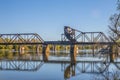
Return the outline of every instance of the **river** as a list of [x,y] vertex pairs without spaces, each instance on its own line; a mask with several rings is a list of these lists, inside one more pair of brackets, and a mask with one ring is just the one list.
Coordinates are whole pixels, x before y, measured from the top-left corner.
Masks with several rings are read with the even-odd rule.
[[[113,63],[108,62],[103,59],[105,58],[93,57],[87,57],[79,56],[78,55],[76,64],[73,64],[71,63],[69,55],[59,56],[50,55],[49,59],[48,61],[44,61],[42,57],[42,55],[36,55],[32,56],[28,54],[28,55],[19,56],[15,56],[11,58],[9,55],[9,57],[1,58],[0,63],[0,80],[104,80],[108,78],[111,80],[116,77],[116,78],[120,79],[120,76],[117,74],[120,74],[120,64],[119,62],[120,60],[118,59]],[[117,76],[114,76],[115,75]]]

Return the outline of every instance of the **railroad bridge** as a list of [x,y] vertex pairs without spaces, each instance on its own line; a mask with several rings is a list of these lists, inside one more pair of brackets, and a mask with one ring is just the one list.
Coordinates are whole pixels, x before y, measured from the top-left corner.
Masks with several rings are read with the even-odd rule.
[[36,33],[25,33],[9,34],[0,34],[0,45],[7,45],[5,46],[12,45],[19,45],[19,51],[20,53],[24,52],[24,48],[23,45],[36,45],[36,52],[39,52],[40,51],[40,47],[42,48],[43,60],[47,61],[49,56],[50,50],[49,44],[50,45],[54,45],[52,46],[58,45],[62,45],[66,46],[66,45],[70,46],[70,54],[72,63],[76,63],[76,57],[79,49],[80,50],[85,50],[87,46],[89,46],[93,54],[93,56],[94,56],[99,53],[104,53],[102,54],[106,53],[110,54],[111,59],[109,60],[112,61],[113,61],[113,56],[114,52],[112,51],[113,45],[117,45],[109,39],[103,32],[83,32],[72,28],[68,26],[65,26],[64,28],[64,32],[65,33],[61,34],[61,40],[59,41],[44,41],[41,37],[41,36]]

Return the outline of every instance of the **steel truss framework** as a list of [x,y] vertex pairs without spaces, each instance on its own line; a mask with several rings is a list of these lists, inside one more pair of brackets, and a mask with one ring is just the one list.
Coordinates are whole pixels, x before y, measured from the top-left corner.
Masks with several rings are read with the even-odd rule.
[[[108,44],[112,44],[112,43],[106,36],[103,32],[83,32],[69,27],[65,27],[64,32],[64,34],[62,34],[61,39],[61,41],[45,41],[36,33],[25,33],[9,34],[0,34],[0,45],[13,45],[17,44],[20,45],[35,44],[41,44],[45,45],[47,44],[62,45],[70,45],[72,43],[76,44],[80,45],[78,44],[82,45],[80,44],[86,45],[84,44],[88,45],[91,44],[89,45],[98,44],[104,44],[104,45]],[[70,28],[67,30],[71,30],[72,31],[68,31],[65,29]]]
[[44,40],[36,33],[18,33],[16,34],[0,34],[0,44],[3,45],[9,45],[12,44],[10,45],[17,44],[33,44],[40,43],[44,43]]
[[[71,28],[67,26],[65,26],[64,33],[64,34],[61,35],[61,40],[63,41],[67,41],[68,40],[72,42],[72,41],[75,42],[87,42],[92,43],[92,42],[96,43],[105,42],[110,42],[110,41],[107,37],[103,32],[84,32]],[[67,30],[65,30],[66,29],[67,29],[68,27],[68,31],[70,28],[71,32],[70,34]],[[73,33],[72,34],[72,32],[73,32]]]
[[[72,28],[68,26],[65,26],[64,30],[64,34],[61,35],[61,40],[64,41],[69,41],[74,43],[78,46],[79,50],[84,50],[84,53],[87,53],[86,48],[89,48],[93,54],[93,57],[96,53],[100,53],[104,50],[105,51],[106,49],[106,53],[108,53],[110,48],[111,43],[112,45],[115,44],[108,39],[110,38],[106,38],[108,37],[102,32],[83,32]],[[105,53],[104,51],[103,53]]]

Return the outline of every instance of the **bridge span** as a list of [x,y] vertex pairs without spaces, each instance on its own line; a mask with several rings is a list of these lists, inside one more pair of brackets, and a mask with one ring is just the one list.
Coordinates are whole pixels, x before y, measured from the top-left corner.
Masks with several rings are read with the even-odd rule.
[[[116,54],[113,51],[113,45],[117,45],[112,41],[102,32],[83,32],[72,28],[68,26],[65,26],[64,29],[64,34],[61,34],[61,40],[57,41],[44,41],[41,37],[41,36],[36,33],[25,33],[9,34],[0,34],[0,45],[7,45],[5,46],[12,45],[19,45],[20,47],[20,52],[24,52],[24,50],[23,46],[26,45],[36,45],[36,51],[39,52],[39,48],[42,47],[42,52],[44,57],[42,57],[46,60],[48,59],[50,51],[50,49],[49,45],[54,45],[52,46],[59,45],[66,45],[70,46],[71,60],[71,61],[76,62],[76,58],[78,50],[80,47],[81,45],[81,50],[87,49],[86,48],[86,46],[89,46],[93,53],[93,55],[97,53],[100,53],[102,50],[102,53],[106,53],[107,50],[107,53],[111,55],[110,58],[111,56],[111,61],[113,61],[112,55],[113,53]],[[96,52],[95,50],[100,50]]]
[[24,33],[8,34],[0,34],[0,45],[25,45],[40,44],[44,44],[42,45],[48,44],[59,45],[63,45],[78,44],[91,44],[89,45],[96,44],[106,44],[104,45],[109,44],[115,44],[102,32],[84,32],[71,28],[67,26],[65,26],[64,30],[64,34],[61,34],[61,40],[57,41],[44,41],[41,37],[41,36],[36,33]]

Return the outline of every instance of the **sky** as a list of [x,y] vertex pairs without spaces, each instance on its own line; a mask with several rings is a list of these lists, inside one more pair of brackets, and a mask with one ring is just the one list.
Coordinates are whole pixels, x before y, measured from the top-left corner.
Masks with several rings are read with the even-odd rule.
[[116,4],[117,0],[0,0],[0,33],[37,33],[45,40],[60,40],[61,35],[64,31],[64,26],[69,26],[73,28],[77,29],[84,32],[103,31],[106,35],[108,31],[108,26],[110,23],[109,19],[112,14],[116,13],[116,9],[117,5]]

